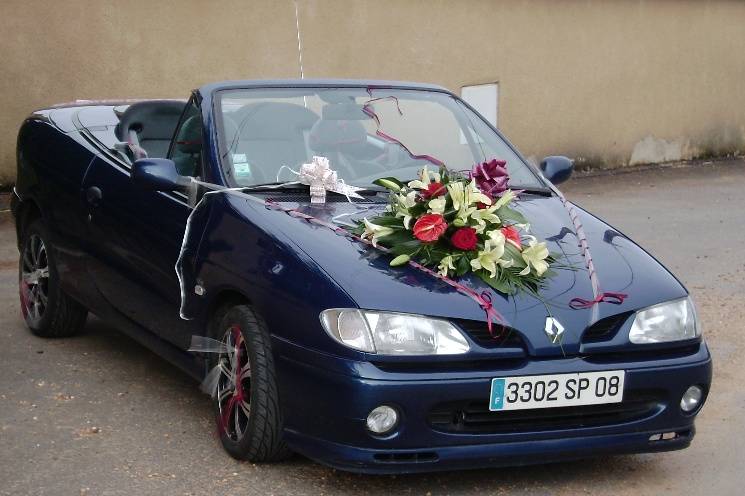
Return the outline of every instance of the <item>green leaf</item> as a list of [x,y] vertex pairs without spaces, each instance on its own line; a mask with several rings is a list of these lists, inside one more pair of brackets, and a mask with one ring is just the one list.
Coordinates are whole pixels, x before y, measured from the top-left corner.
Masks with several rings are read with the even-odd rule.
[[404,229],[403,222],[403,218],[398,218],[392,215],[389,216],[385,215],[368,219],[371,223],[382,226],[394,228],[399,228]]
[[409,212],[414,218],[415,219],[426,213],[428,207],[427,206],[427,202],[420,202],[413,206],[414,207],[409,208]]
[[381,186],[392,191],[397,192],[401,190],[405,185],[400,181],[394,177],[383,177],[385,178],[380,178],[373,181],[373,184]]
[[410,256],[406,254],[403,254],[398,256],[391,260],[389,265],[393,267],[403,265],[409,262],[410,258]]
[[409,240],[397,244],[391,247],[391,252],[396,255],[408,254],[408,255],[412,256],[419,250],[421,246],[421,242],[417,240]]
[[519,212],[505,205],[500,208],[496,211],[498,217],[503,220],[507,219],[521,224],[527,224],[528,220]]
[[494,289],[502,293],[509,295],[514,293],[514,289],[512,287],[509,283],[498,276],[494,278],[489,277],[488,273],[481,270],[475,272],[481,279]]
[[468,272],[471,268],[470,261],[469,257],[467,255],[463,255],[458,258],[455,264],[456,270],[456,276],[462,276]]
[[390,234],[385,236],[382,236],[378,238],[383,245],[387,247],[391,247],[406,242],[411,241],[412,239],[411,233],[408,231],[401,229],[402,230],[397,230]]
[[508,242],[505,242],[505,252],[508,257],[512,259],[514,263],[514,267],[519,267],[520,269],[525,268],[526,264],[519,251],[515,246]]

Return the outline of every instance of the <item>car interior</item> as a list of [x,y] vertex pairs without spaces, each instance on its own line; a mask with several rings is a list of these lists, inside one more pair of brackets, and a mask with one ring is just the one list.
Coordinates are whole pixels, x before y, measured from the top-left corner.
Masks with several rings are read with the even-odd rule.
[[[230,114],[226,114],[225,125],[226,147],[231,157],[243,155],[261,182],[275,181],[280,168],[284,165],[295,165],[307,160],[306,134],[318,119],[318,115],[305,107],[289,103],[279,102],[260,102],[245,105]],[[235,132],[230,131],[234,126]]]
[[[358,105],[348,105],[336,103],[328,103],[321,108],[321,116],[304,106],[292,103],[267,101],[247,104],[234,111],[223,113],[227,151],[235,166],[236,157],[250,165],[252,170],[251,183],[271,182],[281,180],[278,176],[283,166],[294,168],[307,161],[314,155],[326,156],[343,177],[353,178],[359,174],[359,162],[372,160],[385,152],[384,143],[370,136],[361,122],[370,118],[361,113]],[[354,110],[361,115],[349,115]]]
[[169,100],[153,100],[134,103],[127,108],[119,117],[119,123],[116,127],[115,134],[120,141],[128,143],[133,150],[134,158],[154,157],[161,158],[166,157],[177,125],[185,106],[185,102]]

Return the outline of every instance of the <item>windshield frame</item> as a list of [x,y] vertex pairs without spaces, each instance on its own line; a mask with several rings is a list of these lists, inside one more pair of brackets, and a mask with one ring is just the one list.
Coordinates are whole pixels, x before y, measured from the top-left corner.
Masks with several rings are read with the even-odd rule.
[[[222,120],[220,116],[223,96],[236,91],[244,91],[268,89],[297,89],[301,90],[324,89],[346,89],[353,88],[379,90],[395,90],[416,91],[424,93],[441,93],[450,97],[471,112],[497,136],[508,147],[535,178],[537,183],[553,193],[553,187],[536,166],[526,159],[523,155],[503,133],[482,116],[478,111],[465,101],[447,89],[434,86],[425,86],[414,83],[410,85],[404,84],[389,85],[352,83],[315,81],[309,80],[304,84],[299,81],[288,81],[278,84],[274,81],[264,84],[260,81],[250,84],[213,89],[211,110],[213,115],[212,122],[215,128],[214,138],[216,143],[218,165],[227,186],[232,187],[243,187],[232,176],[232,168],[227,160],[228,151],[224,139],[225,135]],[[534,186],[516,184],[511,186],[518,190],[522,185],[532,190]]]

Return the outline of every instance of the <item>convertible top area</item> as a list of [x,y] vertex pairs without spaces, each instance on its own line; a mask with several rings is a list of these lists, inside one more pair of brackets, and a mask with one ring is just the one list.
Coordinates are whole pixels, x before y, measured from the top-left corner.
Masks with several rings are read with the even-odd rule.
[[[85,132],[98,145],[110,152],[117,150],[117,143],[128,143],[135,152],[126,154],[129,161],[146,156],[152,158],[161,158],[166,156],[178,122],[186,104],[186,100],[174,99],[141,100],[137,99],[109,99],[105,100],[79,100],[55,104],[46,109],[37,110],[33,115],[48,119],[65,133],[76,130]],[[401,81],[340,79],[282,79],[278,80],[234,80],[204,85],[196,91],[203,97],[208,97],[218,91],[242,88],[342,87],[412,89],[445,92],[449,91],[441,86]],[[274,150],[278,146],[299,142],[288,129],[283,129],[282,119],[289,110],[276,108],[252,109],[257,112],[250,119],[256,125],[248,126],[241,134],[257,131],[264,139],[254,152],[261,157],[261,146],[271,145]],[[306,116],[308,122],[302,126],[307,135],[319,116]],[[285,153],[294,156],[299,152],[292,145]],[[322,140],[317,143],[319,148],[325,148]]]

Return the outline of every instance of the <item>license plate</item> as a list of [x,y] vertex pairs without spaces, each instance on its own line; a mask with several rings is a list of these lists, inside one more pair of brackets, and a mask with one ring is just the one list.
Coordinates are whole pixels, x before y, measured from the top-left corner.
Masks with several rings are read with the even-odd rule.
[[610,371],[498,378],[492,379],[489,409],[493,411],[548,408],[599,404],[620,403],[623,398],[625,371]]

